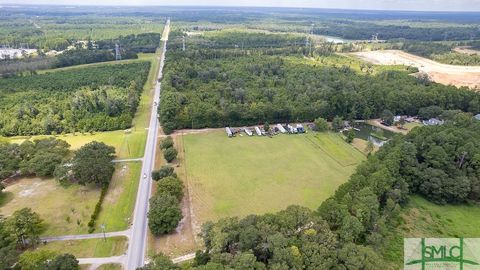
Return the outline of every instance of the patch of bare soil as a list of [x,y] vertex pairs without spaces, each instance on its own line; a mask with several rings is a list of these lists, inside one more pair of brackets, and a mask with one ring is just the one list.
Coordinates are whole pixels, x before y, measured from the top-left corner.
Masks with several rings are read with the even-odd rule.
[[432,81],[448,85],[454,85],[458,87],[465,86],[474,89],[480,90],[480,66],[460,66],[443,64],[421,57],[397,50],[382,50],[380,51],[357,52],[352,54],[368,62],[380,65],[403,65],[416,67],[420,70],[418,71],[427,73]]
[[454,52],[470,55],[480,55],[480,51],[478,50],[472,49],[472,47],[470,46],[460,46],[453,49]]

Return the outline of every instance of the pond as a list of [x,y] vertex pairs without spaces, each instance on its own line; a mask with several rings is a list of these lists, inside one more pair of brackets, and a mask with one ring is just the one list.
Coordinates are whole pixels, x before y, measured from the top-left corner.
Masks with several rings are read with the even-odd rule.
[[356,138],[362,139],[367,141],[371,141],[375,146],[382,146],[390,139],[395,135],[395,133],[369,124],[363,123],[355,123],[355,128],[360,130],[355,130],[356,136]]

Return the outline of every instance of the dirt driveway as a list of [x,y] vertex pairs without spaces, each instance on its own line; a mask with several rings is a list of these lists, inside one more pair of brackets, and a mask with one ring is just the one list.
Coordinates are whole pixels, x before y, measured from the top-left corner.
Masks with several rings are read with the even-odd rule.
[[352,54],[366,61],[380,65],[404,65],[417,67],[422,72],[427,73],[432,80],[436,82],[448,85],[451,84],[457,86],[466,86],[473,89],[480,89],[480,66],[459,66],[443,64],[398,50],[383,50],[381,51],[357,52]]

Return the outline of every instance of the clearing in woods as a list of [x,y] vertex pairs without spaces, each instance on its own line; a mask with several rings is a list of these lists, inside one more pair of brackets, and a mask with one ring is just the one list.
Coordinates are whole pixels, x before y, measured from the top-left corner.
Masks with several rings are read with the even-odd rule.
[[[94,209],[100,195],[100,189],[92,186],[81,186],[77,184],[72,184],[67,187],[63,187],[55,180],[51,178],[44,179],[33,177],[35,178],[22,178],[6,188],[0,200],[0,215],[8,216],[17,210],[27,207],[38,213],[45,223],[45,229],[41,235],[54,236],[74,234],[84,234],[88,232],[87,224]],[[115,231],[127,229],[133,211],[141,166],[140,162],[116,164],[115,172],[97,220],[97,232],[101,231],[98,226],[102,223],[106,225],[106,231]]]
[[182,136],[185,155],[179,170],[185,170],[189,187],[194,229],[198,231],[200,225],[204,222],[230,216],[241,216],[279,211],[293,204],[300,205],[315,209],[326,199],[332,195],[338,187],[348,179],[358,165],[365,157],[361,152],[345,142],[340,135],[332,133],[311,133],[299,135],[279,135],[272,138],[239,136],[229,139],[223,131],[213,131],[200,134],[191,134]]
[[380,65],[404,65],[417,67],[419,71],[427,73],[432,80],[436,82],[448,85],[451,84],[459,87],[462,86],[466,86],[474,89],[476,88],[480,89],[480,66],[459,66],[443,64],[418,56],[401,51],[395,50],[382,50],[378,51],[358,52],[353,54],[366,61]]

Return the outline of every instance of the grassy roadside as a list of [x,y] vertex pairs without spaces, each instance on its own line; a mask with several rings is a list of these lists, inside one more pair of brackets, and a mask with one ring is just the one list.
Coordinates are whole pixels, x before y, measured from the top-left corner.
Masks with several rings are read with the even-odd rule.
[[[177,158],[172,164],[178,177],[184,182],[185,188],[184,192],[185,194],[181,204],[183,218],[180,225],[176,231],[170,234],[159,237],[153,236],[149,231],[147,235],[148,244],[147,247],[147,254],[152,255],[161,252],[173,258],[194,252],[197,250],[202,249],[196,238],[196,232],[192,225],[192,218],[190,208],[189,185],[184,164],[184,156],[183,135],[173,137],[178,154]],[[167,162],[164,159],[162,151],[161,152],[158,145],[155,163],[155,169],[158,169]],[[156,193],[156,185],[153,185],[152,193]]]
[[98,270],[121,270],[123,269],[121,265],[119,264],[104,264],[106,265],[101,265],[101,266],[96,269]]
[[[117,231],[126,230],[130,224],[131,218],[135,204],[136,196],[139,183],[139,177],[141,170],[142,162],[135,162],[133,163],[117,164],[114,176],[110,184],[109,189],[102,206],[102,209],[98,218],[98,224],[104,224],[107,232],[112,231]],[[96,232],[100,232],[99,227]]]
[[126,251],[127,245],[127,237],[110,237],[112,238],[100,239],[72,240],[73,241],[57,241],[48,243],[44,245],[39,246],[38,249],[45,250],[49,250],[57,252],[61,251],[63,253],[69,253],[73,255],[78,258],[103,257],[117,256],[121,255]]

